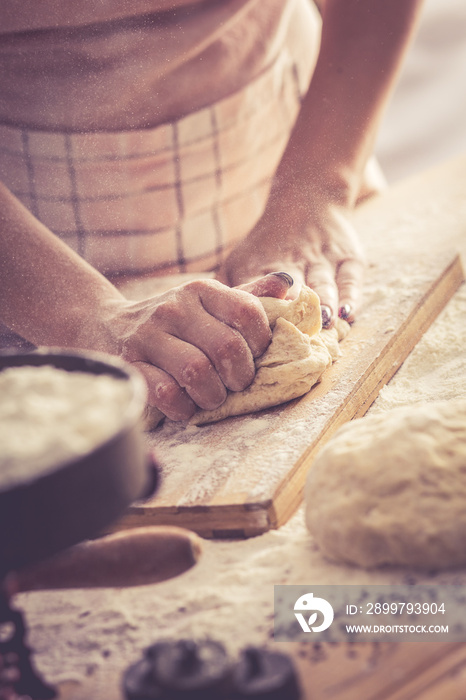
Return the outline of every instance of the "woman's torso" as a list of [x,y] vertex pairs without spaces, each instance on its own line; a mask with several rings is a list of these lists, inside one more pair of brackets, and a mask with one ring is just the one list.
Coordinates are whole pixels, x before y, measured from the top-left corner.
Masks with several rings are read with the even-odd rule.
[[151,127],[180,118],[237,91],[265,68],[277,53],[287,24],[287,15],[295,11],[295,0],[217,0],[186,4],[186,0],[172,0],[173,9],[167,9],[168,0],[117,1],[105,12],[109,4],[80,0],[66,19],[64,8],[69,12],[70,4],[64,0],[51,0],[49,13],[41,13],[40,8],[44,3],[33,3],[29,20],[25,19],[26,11],[18,14],[18,3],[8,0],[2,11],[6,18],[0,36],[0,123],[20,125],[32,128],[67,131],[122,130]]
[[[18,22],[0,37],[0,180],[48,227],[108,277],[209,270],[217,266],[232,247],[249,232],[263,212],[273,175],[287,142],[316,61],[320,35],[320,19],[308,0],[221,0],[190,5],[165,13],[154,13],[154,3],[166,0],[122,0],[94,3],[97,12],[110,5],[115,14],[107,19],[83,12],[91,0],[75,0],[71,27],[66,24],[66,14],[57,13],[56,27],[44,26],[44,18],[32,13],[29,28]],[[68,0],[50,0],[60,10]],[[137,15],[124,14],[133,5]]]

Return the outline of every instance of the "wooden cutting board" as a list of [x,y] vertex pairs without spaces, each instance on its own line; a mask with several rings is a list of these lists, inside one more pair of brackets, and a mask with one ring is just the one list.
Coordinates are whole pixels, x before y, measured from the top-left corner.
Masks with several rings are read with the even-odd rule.
[[381,389],[396,371],[462,282],[464,277],[458,253],[445,250],[445,241],[454,241],[459,227],[465,225],[455,217],[445,215],[460,199],[454,187],[458,182],[456,170],[451,167],[406,184],[362,207],[356,216],[356,224],[367,249],[369,262],[363,307],[349,335],[341,344],[341,358],[325,373],[321,382],[305,397],[257,414],[229,419],[217,424],[194,428],[167,421],[163,427],[148,437],[148,445],[155,450],[162,467],[163,484],[154,499],[133,505],[115,529],[156,524],[173,524],[189,528],[207,537],[241,537],[255,535],[284,524],[300,503],[306,475],[317,453],[342,424],[365,413]]

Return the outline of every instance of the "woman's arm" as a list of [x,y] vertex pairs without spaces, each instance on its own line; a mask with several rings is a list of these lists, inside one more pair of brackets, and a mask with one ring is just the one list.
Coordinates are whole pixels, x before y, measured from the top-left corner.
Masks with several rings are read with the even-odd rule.
[[263,353],[270,341],[271,333],[262,305],[249,291],[283,298],[288,290],[286,278],[274,275],[245,290],[230,289],[214,280],[203,280],[183,285],[159,296],[137,302],[127,301],[112,284],[35,219],[5,187],[0,185],[0,317],[7,326],[35,344],[98,350],[121,356],[138,367],[145,377],[149,388],[149,404],[175,420],[189,418],[198,407],[212,409],[224,402],[227,389],[242,390],[251,383],[255,375],[254,358]]
[[37,345],[47,344],[56,346],[90,348],[117,354],[119,349],[117,336],[113,334],[108,321],[114,307],[124,303],[124,298],[114,286],[43,225],[0,183],[0,317],[6,325]]
[[355,203],[365,165],[372,152],[379,123],[399,73],[404,55],[414,31],[423,0],[326,0],[323,10],[323,24],[321,48],[315,71],[292,136],[277,175],[277,181],[291,184],[297,171],[310,182],[317,176],[345,203]]
[[362,184],[364,169],[371,154],[381,117],[388,101],[420,12],[422,0],[326,0],[323,7],[322,42],[316,69],[286,150],[276,173],[270,197],[264,215],[250,235],[233,253],[219,277],[233,285],[279,266],[313,287],[334,318],[339,309],[341,314],[352,320],[357,309],[364,264],[362,250],[349,218]]

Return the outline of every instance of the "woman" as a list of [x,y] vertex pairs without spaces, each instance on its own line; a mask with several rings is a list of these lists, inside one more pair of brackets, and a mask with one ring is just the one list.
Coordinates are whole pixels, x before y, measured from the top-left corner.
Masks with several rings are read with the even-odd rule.
[[[0,169],[5,188],[1,191],[2,239],[0,316],[5,324],[34,343],[97,349],[119,354],[139,367],[149,383],[149,403],[175,420],[188,418],[197,408],[217,408],[230,390],[244,389],[254,377],[253,358],[265,351],[270,335],[264,314],[253,294],[293,295],[304,282],[320,295],[324,325],[331,325],[337,313],[352,322],[357,311],[364,264],[362,251],[349,219],[356,202],[371,189],[367,174],[376,131],[419,15],[422,0],[326,0],[321,17],[309,0],[206,0],[142,0],[98,5],[88,0],[70,6],[62,0],[49,1],[47,10],[30,0],[20,14],[13,0],[6,1],[0,48]],[[211,280],[197,282],[138,303],[126,302],[114,284],[123,276],[214,269],[224,284]],[[296,282],[288,292],[287,276],[262,277],[276,270],[285,270]],[[229,287],[246,284],[246,291]]]

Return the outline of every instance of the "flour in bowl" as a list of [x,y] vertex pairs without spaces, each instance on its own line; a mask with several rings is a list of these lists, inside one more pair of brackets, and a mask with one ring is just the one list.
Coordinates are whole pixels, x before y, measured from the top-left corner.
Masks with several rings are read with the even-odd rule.
[[85,372],[71,372],[48,365],[12,367],[0,371],[0,491],[52,470],[59,463],[84,455],[112,436],[122,424],[122,418],[131,396],[131,389],[127,381],[105,374],[97,375]]

